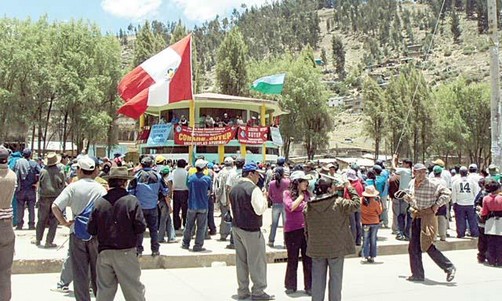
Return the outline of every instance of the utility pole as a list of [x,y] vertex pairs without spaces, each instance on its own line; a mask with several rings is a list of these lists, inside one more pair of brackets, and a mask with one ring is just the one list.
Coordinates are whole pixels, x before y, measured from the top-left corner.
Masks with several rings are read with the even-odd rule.
[[497,26],[497,18],[498,14],[496,0],[487,0],[489,33],[491,38],[491,45],[490,54],[491,62],[490,66],[491,86],[491,155],[492,163],[502,168],[502,151],[500,138],[501,130],[502,130],[501,123],[500,85],[499,62],[499,40]]

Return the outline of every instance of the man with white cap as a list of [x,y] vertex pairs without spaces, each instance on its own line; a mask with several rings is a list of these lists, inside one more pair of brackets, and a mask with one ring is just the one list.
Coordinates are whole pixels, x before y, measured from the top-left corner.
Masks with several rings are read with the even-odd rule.
[[224,167],[218,174],[216,182],[216,187],[215,192],[216,200],[219,205],[221,216],[220,228],[219,232],[221,241],[225,241],[231,231],[231,224],[223,220],[225,216],[230,209],[230,206],[228,198],[228,192],[226,184],[229,176],[233,170],[233,164],[234,160],[230,157],[226,157],[224,161]]
[[67,186],[56,199],[52,205],[52,211],[55,216],[62,225],[70,228],[69,248],[72,264],[74,283],[74,292],[76,301],[90,301],[89,284],[90,282],[95,296],[97,292],[96,277],[96,263],[98,252],[98,243],[96,238],[92,237],[87,240],[80,238],[76,234],[74,224],[74,220],[67,220],[62,212],[66,207],[70,207],[73,216],[76,217],[82,213],[98,199],[106,194],[106,189],[94,180],[98,174],[99,170],[94,159],[86,155],[80,157],[77,164],[77,176],[79,180]]
[[409,188],[409,193],[401,191],[396,192],[399,198],[402,198],[410,204],[413,219],[412,222],[410,243],[408,249],[412,274],[407,280],[410,281],[425,281],[425,275],[422,260],[422,252],[427,252],[431,258],[438,266],[444,270],[447,275],[446,280],[450,283],[454,278],[456,269],[452,262],[441,253],[434,245],[438,229],[437,219],[435,215],[438,209],[449,201],[451,193],[448,188],[443,186],[439,181],[432,181],[426,176],[427,169],[425,165],[421,163],[416,163],[413,168],[414,179],[410,181]]
[[479,231],[476,216],[474,201],[480,189],[478,183],[471,178],[468,177],[468,170],[465,166],[461,166],[459,171],[461,179],[453,182],[452,187],[452,201],[455,214],[457,238],[463,238],[467,229],[466,222],[468,223],[470,231],[472,237],[479,237]]
[[479,181],[482,177],[478,172],[478,168],[476,164],[470,164],[469,167],[469,173],[467,177],[473,181],[474,183],[478,183]]
[[193,249],[194,252],[206,251],[203,247],[206,229],[207,229],[207,214],[209,207],[209,194],[212,187],[212,182],[210,177],[204,174],[204,170],[206,169],[208,162],[203,159],[198,159],[195,163],[196,173],[190,176],[188,180],[189,196],[188,203],[187,220],[183,236],[182,249],[189,249],[191,238],[195,224],[197,228],[196,232],[195,243]]

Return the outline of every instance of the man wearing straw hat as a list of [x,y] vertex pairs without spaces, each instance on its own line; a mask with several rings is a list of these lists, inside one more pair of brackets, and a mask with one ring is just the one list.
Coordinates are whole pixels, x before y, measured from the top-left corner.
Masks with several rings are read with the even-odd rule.
[[97,301],[103,301],[114,300],[118,284],[120,284],[125,299],[138,301],[145,300],[145,287],[140,281],[141,269],[138,259],[136,249],[137,236],[143,234],[146,228],[146,223],[138,199],[134,196],[129,194],[126,189],[128,180],[135,178],[128,175],[127,167],[112,167],[109,175],[105,176],[110,188],[107,194],[97,200],[88,224],[88,232],[92,235],[97,235],[99,253],[96,265],[97,271]]
[[65,188],[65,173],[57,166],[61,158],[55,153],[48,153],[45,163],[46,167],[41,171],[40,175],[38,191],[39,196],[38,207],[38,220],[36,226],[36,238],[33,243],[37,246],[40,246],[47,222],[49,224],[49,228],[45,245],[46,248],[53,248],[57,246],[53,242],[55,237],[57,226],[57,220],[53,213],[51,208],[54,201]]

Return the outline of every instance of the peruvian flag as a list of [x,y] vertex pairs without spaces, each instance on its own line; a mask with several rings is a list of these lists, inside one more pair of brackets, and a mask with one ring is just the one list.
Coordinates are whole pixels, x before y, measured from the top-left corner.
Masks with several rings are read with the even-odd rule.
[[118,93],[125,102],[119,109],[118,113],[132,118],[137,119],[147,110],[147,107],[159,107],[171,103],[184,100],[189,100],[193,98],[192,85],[191,46],[191,35],[188,36],[147,60],[127,74],[121,81],[118,86]]

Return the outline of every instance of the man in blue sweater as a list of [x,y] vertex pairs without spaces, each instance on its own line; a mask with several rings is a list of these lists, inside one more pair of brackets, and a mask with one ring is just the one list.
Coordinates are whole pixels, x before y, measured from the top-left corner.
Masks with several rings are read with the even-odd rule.
[[[129,186],[129,193],[137,197],[139,201],[151,238],[151,244],[152,256],[156,256],[160,255],[159,251],[160,245],[158,241],[158,211],[157,206],[159,195],[160,194],[165,197],[168,195],[168,189],[160,174],[152,169],[153,162],[153,158],[149,156],[145,156],[141,161],[142,168],[135,175]],[[143,234],[139,234],[137,242],[137,249],[138,255],[142,255],[144,249],[142,244],[143,240]]]
[[209,206],[209,193],[212,186],[212,181],[210,177],[204,174],[204,170],[206,169],[208,162],[202,159],[198,159],[195,164],[196,169],[196,173],[190,176],[188,180],[189,195],[188,206],[187,219],[183,237],[182,248],[185,249],[189,249],[191,237],[195,223],[197,228],[194,247],[192,251],[197,252],[204,251],[203,245],[207,223],[207,213]]

